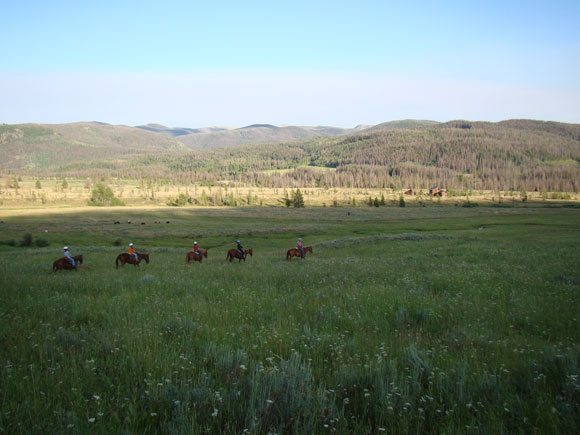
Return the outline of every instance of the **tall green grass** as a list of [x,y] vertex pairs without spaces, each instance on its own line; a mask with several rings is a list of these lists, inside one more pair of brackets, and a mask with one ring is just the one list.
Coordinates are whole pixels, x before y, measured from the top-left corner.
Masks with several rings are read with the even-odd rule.
[[[147,217],[172,222],[159,226],[112,225],[104,210],[80,216],[49,216],[5,220],[6,238],[48,226],[51,248],[8,248],[0,250],[0,430],[8,433],[115,432],[212,433],[258,433],[499,432],[575,433],[579,425],[580,385],[578,376],[580,231],[577,210],[524,209],[498,213],[490,208],[467,209],[354,211],[351,215],[332,210],[271,210],[164,212]],[[151,264],[114,270],[114,258],[121,249],[111,242],[125,236],[151,252]],[[51,273],[51,263],[60,253],[61,240],[86,256],[80,272]],[[244,263],[226,263],[224,254],[238,234],[256,253]],[[185,254],[194,234],[210,254],[201,264],[185,265]],[[285,261],[285,252],[300,235],[315,251],[304,260]]]

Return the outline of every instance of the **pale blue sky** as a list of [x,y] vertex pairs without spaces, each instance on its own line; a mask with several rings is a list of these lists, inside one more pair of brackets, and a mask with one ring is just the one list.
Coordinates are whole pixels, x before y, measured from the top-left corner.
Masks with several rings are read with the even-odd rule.
[[14,1],[4,1],[0,6],[0,123],[97,121],[131,125],[156,122],[171,126],[244,125],[254,123],[351,126],[405,118],[444,120],[459,118],[490,120],[525,118],[580,122],[580,1],[368,1],[217,1],[209,2],[163,1]]

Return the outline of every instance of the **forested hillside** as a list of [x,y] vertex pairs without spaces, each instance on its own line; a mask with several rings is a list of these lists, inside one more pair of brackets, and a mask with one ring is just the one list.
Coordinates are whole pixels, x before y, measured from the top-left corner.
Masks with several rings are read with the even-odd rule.
[[27,124],[17,125],[0,125],[0,170],[9,170],[16,173],[41,174],[54,174],[67,173],[69,166],[80,162],[85,166],[102,170],[116,167],[116,162],[132,160],[135,156],[165,152],[175,152],[187,150],[185,146],[172,138],[127,126],[114,126],[96,122],[48,125]]
[[450,189],[520,190],[537,191],[577,191],[580,178],[580,125],[526,120],[510,120],[497,123],[456,121],[440,124],[423,121],[387,123],[349,135],[316,138],[298,142],[257,144],[189,151],[177,138],[128,127],[107,126],[105,138],[94,132],[96,125],[83,126],[82,134],[76,129],[74,139],[64,131],[65,127],[54,128],[34,126],[0,126],[0,167],[6,172],[42,176],[151,178],[208,183],[229,182],[253,186],[278,187],[326,187],[410,188],[423,189],[435,184]]

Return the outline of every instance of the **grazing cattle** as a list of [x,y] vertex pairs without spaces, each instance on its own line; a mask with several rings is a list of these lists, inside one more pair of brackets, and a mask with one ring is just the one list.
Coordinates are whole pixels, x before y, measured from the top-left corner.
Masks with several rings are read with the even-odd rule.
[[171,221],[166,221],[166,224],[169,224],[170,222]]
[[436,186],[432,186],[429,190],[429,195],[434,196],[438,196],[440,197],[447,194],[447,190],[445,189],[441,189],[440,187]]
[[406,195],[413,195],[413,190],[411,189],[407,189],[409,190],[405,190],[404,193]]
[[131,224],[131,221],[129,220],[127,220],[127,224]]
[[141,225],[146,225],[146,222],[141,222]]
[[120,224],[120,221],[115,221],[114,224]]

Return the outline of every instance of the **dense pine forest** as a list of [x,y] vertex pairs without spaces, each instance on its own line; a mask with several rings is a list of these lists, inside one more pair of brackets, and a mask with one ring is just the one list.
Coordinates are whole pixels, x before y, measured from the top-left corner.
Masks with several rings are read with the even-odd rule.
[[[69,177],[162,179],[211,185],[222,183],[239,186],[264,187],[320,187],[422,189],[435,185],[459,191],[473,189],[480,190],[577,191],[580,178],[580,125],[526,120],[511,120],[497,123],[458,121],[443,123],[387,123],[353,134],[318,138],[287,143],[269,143],[205,149],[192,149],[167,135],[123,127],[78,124],[83,131],[45,126],[0,126],[0,169],[4,175],[65,176]],[[100,134],[102,126],[107,134]]]

